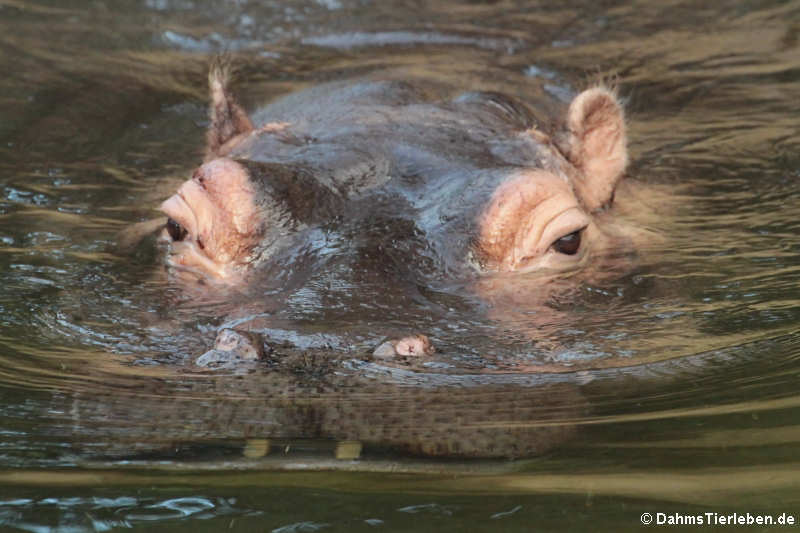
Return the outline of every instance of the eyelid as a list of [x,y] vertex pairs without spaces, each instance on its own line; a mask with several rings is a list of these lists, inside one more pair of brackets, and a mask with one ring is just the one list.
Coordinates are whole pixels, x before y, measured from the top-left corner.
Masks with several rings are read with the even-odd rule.
[[572,233],[582,231],[589,226],[590,218],[577,207],[572,207],[555,216],[546,226],[542,234],[540,241],[541,250],[549,250],[556,241]]

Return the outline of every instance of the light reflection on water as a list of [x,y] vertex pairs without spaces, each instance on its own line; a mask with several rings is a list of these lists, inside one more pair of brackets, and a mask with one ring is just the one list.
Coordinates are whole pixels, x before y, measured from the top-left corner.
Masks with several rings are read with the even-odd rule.
[[0,524],[25,531],[107,531],[120,528],[128,529],[154,522],[171,521],[190,518],[204,520],[214,517],[229,516],[255,516],[263,513],[235,508],[236,498],[207,498],[196,496],[174,498],[160,501],[145,497],[120,496],[111,498],[105,497],[50,497],[38,499],[22,498],[0,501]]
[[[268,526],[280,531],[408,525],[391,513],[424,515],[444,528],[503,519],[521,530],[534,516],[554,526],[595,524],[598,514],[626,529],[656,502],[665,509],[674,504],[787,510],[797,503],[798,324],[800,317],[798,218],[800,188],[798,2],[725,3],[698,10],[675,2],[548,6],[446,2],[427,7],[423,30],[417,5],[360,2],[224,3],[160,0],[117,6],[10,1],[0,6],[0,64],[8,74],[0,82],[0,357],[0,465],[4,466],[0,524],[26,530],[100,530],[174,521],[222,527],[272,510],[281,516]],[[543,325],[548,342],[534,342],[475,315],[473,304],[436,290],[418,296],[419,312],[373,306],[371,313],[386,312],[386,325],[430,332],[448,357],[421,371],[360,361],[358,355],[388,336],[351,309],[353,288],[342,282],[342,299],[324,298],[312,283],[290,294],[291,309],[230,314],[230,301],[195,301],[165,283],[152,238],[122,254],[114,249],[118,231],[154,216],[154,208],[198,161],[205,118],[205,75],[208,53],[226,49],[244,54],[238,86],[249,108],[302,86],[400,64],[443,78],[488,62],[557,96],[574,92],[588,76],[617,74],[628,107],[634,178],[651,186],[643,201],[653,215],[637,221],[667,238],[642,251],[641,262],[631,273],[602,283],[587,283],[557,305],[567,318]],[[309,382],[258,370],[244,376],[210,375],[187,370],[187,361],[207,349],[217,327],[261,314],[269,318],[271,337],[323,351],[326,344],[351,349],[332,368],[323,354],[313,355],[327,370]],[[147,468],[195,471],[238,469],[276,503],[242,499],[252,488],[223,474],[194,482],[169,474],[137,479]],[[414,452],[468,454],[492,448],[498,457],[515,456],[514,449],[549,451],[545,457],[515,461],[421,460]],[[573,372],[507,375],[503,363],[520,356],[540,365],[590,363]],[[315,488],[331,490],[312,511],[291,511],[288,497],[262,488],[291,486],[312,501]],[[359,461],[335,460],[337,442],[363,442]],[[90,496],[110,478],[137,489],[107,497]],[[360,478],[358,471],[388,472],[401,467],[430,476]],[[266,457],[249,458],[247,443],[272,438]],[[388,502],[372,503],[359,490],[393,493]],[[409,489],[444,494],[441,498],[407,498]],[[179,494],[158,494],[155,487],[191,486]],[[50,498],[48,492],[72,483],[72,493]],[[89,474],[79,483],[54,469]],[[374,510],[327,512],[338,504]],[[337,469],[304,478],[298,470]],[[261,470],[292,469],[273,479]],[[455,497],[474,490],[494,497]],[[451,473],[477,477],[449,481]],[[425,308],[448,311],[433,318]],[[485,358],[488,347],[504,357]],[[275,420],[291,421],[276,431]]]

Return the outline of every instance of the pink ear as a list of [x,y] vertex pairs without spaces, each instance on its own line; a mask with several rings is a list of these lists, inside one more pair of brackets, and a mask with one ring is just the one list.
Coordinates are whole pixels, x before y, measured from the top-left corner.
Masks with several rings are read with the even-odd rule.
[[228,88],[228,84],[230,76],[230,66],[229,59],[225,56],[217,56],[212,63],[209,73],[209,87],[211,99],[209,114],[211,122],[206,134],[206,151],[204,161],[207,162],[221,156],[226,155],[225,144],[239,136],[253,130],[253,125],[246,113],[238,104]]
[[622,176],[628,161],[624,117],[622,108],[614,94],[606,87],[596,87],[581,92],[570,104],[567,117],[567,127],[569,131],[568,156],[571,161],[581,172],[575,183],[576,191],[588,209],[594,210],[611,203],[616,185]]

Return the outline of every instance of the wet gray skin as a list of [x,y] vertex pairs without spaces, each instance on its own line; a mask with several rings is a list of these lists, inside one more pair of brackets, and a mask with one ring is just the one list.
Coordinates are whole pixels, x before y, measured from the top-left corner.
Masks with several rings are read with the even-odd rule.
[[[617,254],[631,250],[631,236],[615,227],[608,212],[627,161],[625,129],[620,105],[612,92],[602,86],[582,92],[568,107],[537,92],[531,104],[494,92],[463,92],[463,87],[414,77],[402,72],[377,74],[364,79],[326,84],[284,97],[248,117],[228,88],[228,65],[217,60],[210,71],[211,111],[205,162],[162,208],[169,218],[162,237],[170,244],[167,260],[173,279],[196,290],[198,283],[212,291],[249,291],[251,286],[271,292],[269,307],[278,308],[282,298],[323,274],[327,283],[347,287],[349,292],[404,306],[421,290],[456,290],[487,304],[489,317],[502,321],[523,309],[540,307],[551,294],[575,285],[577,280],[601,277],[626,267]],[[389,345],[399,357],[434,353],[424,331],[407,331],[416,335],[393,339]],[[238,323],[239,329],[268,329],[268,318]],[[199,362],[207,362],[234,351],[218,350]],[[537,338],[535,320],[524,334]],[[386,344],[375,353],[387,357]]]

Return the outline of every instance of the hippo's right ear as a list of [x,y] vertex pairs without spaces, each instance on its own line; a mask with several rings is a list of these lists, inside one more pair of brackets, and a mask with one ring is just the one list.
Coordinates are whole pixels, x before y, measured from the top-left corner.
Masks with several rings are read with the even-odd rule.
[[203,161],[207,162],[225,154],[224,145],[236,137],[249,132],[253,130],[253,125],[246,113],[235,100],[228,88],[228,84],[230,76],[230,60],[225,56],[218,56],[212,62],[209,73],[209,86],[211,102],[209,111],[210,125],[206,135],[206,149]]
[[595,87],[584,91],[574,98],[569,107],[566,124],[568,131],[567,146],[563,147],[568,158],[581,172],[575,183],[576,191],[588,209],[595,210],[610,203],[617,184],[624,172],[628,162],[626,132],[622,107],[612,91],[604,87]]

